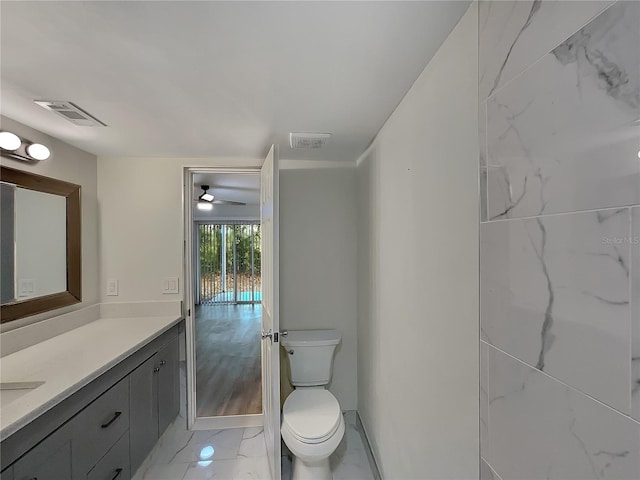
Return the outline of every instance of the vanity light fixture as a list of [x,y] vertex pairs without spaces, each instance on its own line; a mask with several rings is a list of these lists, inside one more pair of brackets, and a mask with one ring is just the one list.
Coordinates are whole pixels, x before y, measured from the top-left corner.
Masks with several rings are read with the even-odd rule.
[[22,142],[18,136],[11,132],[6,131],[2,131],[0,134],[0,147],[4,150],[11,151],[15,151],[21,146]]
[[50,150],[45,146],[41,144],[35,143],[27,146],[26,149],[27,155],[36,160],[40,161],[48,159],[50,156]]
[[22,139],[14,133],[7,131],[0,131],[0,149],[2,154],[10,158],[29,162],[46,160],[50,157],[51,153],[48,147],[42,144],[37,143],[33,143],[25,139]]

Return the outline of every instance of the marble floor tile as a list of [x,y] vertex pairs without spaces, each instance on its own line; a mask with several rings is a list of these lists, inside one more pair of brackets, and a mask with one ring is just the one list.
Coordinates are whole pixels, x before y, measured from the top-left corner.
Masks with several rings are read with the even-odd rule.
[[[165,432],[139,470],[134,476],[132,480],[174,480],[193,479],[258,480],[270,478],[263,428],[257,427],[204,431],[187,431],[185,420],[179,417]],[[374,480],[356,422],[355,412],[349,416],[347,411],[345,434],[341,443],[330,460],[335,480]],[[291,459],[284,456],[282,480],[289,480],[291,473]],[[289,452],[284,445],[283,456]]]
[[331,469],[333,474],[334,480],[372,480],[374,479],[360,434],[356,426],[347,424],[345,429],[345,433],[342,441],[330,458]]
[[266,457],[255,457],[253,458],[240,458],[224,460],[218,460],[211,462],[198,462],[190,463],[183,480],[198,480],[205,479],[228,480],[270,480],[269,466]]
[[245,430],[245,435],[241,442],[238,454],[239,457],[266,457],[267,453],[265,440],[263,430],[261,427],[258,432],[253,428],[251,432],[247,432],[248,429]]
[[640,478],[640,424],[612,409],[499,351],[490,346],[489,351],[490,428],[489,433],[492,454],[491,465],[503,479],[512,479],[584,480],[588,479],[627,480]]
[[179,480],[183,479],[189,465],[184,463],[176,463],[172,464],[158,464],[150,466],[145,472],[143,476],[144,480]]

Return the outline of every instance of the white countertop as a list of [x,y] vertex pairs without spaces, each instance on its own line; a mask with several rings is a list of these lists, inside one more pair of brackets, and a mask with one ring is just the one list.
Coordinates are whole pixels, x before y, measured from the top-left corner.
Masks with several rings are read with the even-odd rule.
[[103,318],[6,356],[0,359],[0,378],[2,382],[20,382],[45,381],[42,385],[32,390],[22,390],[15,396],[6,396],[0,406],[0,440],[3,440],[54,406],[80,389],[121,361],[180,321],[183,317],[169,316],[115,318]]

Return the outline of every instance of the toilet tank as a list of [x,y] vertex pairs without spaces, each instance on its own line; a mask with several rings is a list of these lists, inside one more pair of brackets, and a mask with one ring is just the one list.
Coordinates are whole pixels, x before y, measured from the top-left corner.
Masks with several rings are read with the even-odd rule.
[[341,339],[341,333],[336,330],[301,330],[299,331],[289,331],[286,336],[281,336],[281,345],[287,350],[290,366],[290,381],[295,387],[314,386],[319,386],[328,384],[331,378],[334,352]]

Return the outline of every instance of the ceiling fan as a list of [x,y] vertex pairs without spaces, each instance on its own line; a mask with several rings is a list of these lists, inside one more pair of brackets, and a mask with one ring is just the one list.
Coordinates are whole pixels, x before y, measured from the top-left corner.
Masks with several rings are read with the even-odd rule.
[[197,208],[200,210],[210,210],[213,208],[213,204],[236,205],[247,205],[243,202],[216,199],[214,195],[208,192],[210,185],[201,185],[202,193],[197,200]]

